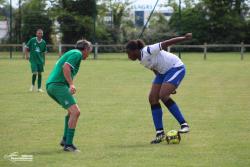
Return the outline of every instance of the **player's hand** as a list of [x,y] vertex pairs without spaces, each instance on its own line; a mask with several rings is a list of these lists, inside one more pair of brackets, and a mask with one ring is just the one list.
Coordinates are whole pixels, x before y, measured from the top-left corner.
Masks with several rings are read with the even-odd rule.
[[189,33],[185,34],[185,37],[187,40],[192,39],[192,33]]
[[72,85],[74,84],[70,85],[70,90],[71,94],[75,94],[76,93],[76,89],[74,85]]

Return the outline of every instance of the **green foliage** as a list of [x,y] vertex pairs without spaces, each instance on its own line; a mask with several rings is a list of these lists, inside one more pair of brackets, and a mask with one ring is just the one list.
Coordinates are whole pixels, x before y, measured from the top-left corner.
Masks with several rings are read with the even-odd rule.
[[[128,7],[131,3],[129,0],[126,0],[126,1],[122,3],[123,2],[118,2],[110,1],[110,5],[109,8],[111,11],[112,19],[112,23],[110,31],[110,33],[112,37],[114,43],[121,43],[123,40],[124,34],[122,34],[123,31],[121,30],[125,30],[123,28],[123,23],[125,22],[124,17],[128,15],[129,10]],[[105,1],[104,2],[105,4]],[[107,4],[107,1],[106,2]]]
[[195,5],[195,7],[182,9],[182,13],[181,20],[179,20],[179,15],[178,11],[174,13],[170,21],[170,26],[174,29],[181,34],[188,32],[193,32],[194,38],[193,43],[202,43],[206,42],[211,43],[239,43],[242,41],[249,41],[249,36],[247,36],[249,29],[244,13],[246,13],[248,10],[244,1],[231,1],[225,0],[227,1],[221,0],[220,1],[214,0],[205,0]]
[[[74,0],[76,1],[68,0],[62,0],[61,7],[67,12],[75,14],[73,15],[84,16],[93,16],[97,14],[96,6],[95,1],[96,0]],[[60,4],[60,1],[59,2]]]
[[71,15],[70,13],[65,13],[61,15],[57,19],[60,25],[60,31],[61,31],[63,35],[62,38],[62,42],[65,43],[69,43],[73,44],[77,42],[76,41],[83,38],[86,39],[91,40],[93,35],[93,31],[92,29],[93,25],[93,21],[91,17],[85,16],[84,17]]
[[205,14],[202,9],[202,5],[198,5],[194,8],[189,8],[182,10],[181,23],[179,23],[179,15],[178,13],[174,13],[170,20],[170,26],[172,30],[179,33],[177,34],[183,34],[187,32],[192,32],[193,34],[193,38],[192,42],[195,43],[203,43],[208,41],[206,40],[210,37],[206,35],[204,35],[208,30],[208,22],[207,22]]
[[[103,0],[101,4],[99,4],[98,9],[100,11],[98,15],[98,22],[104,24],[105,24],[104,20],[103,20],[106,15],[107,17],[107,14],[110,14],[111,18],[111,22],[110,24],[106,24],[106,33],[108,33],[110,38],[108,39],[110,40],[105,42],[107,43],[119,43],[123,42],[124,38],[126,38],[126,36],[124,34],[124,27],[128,28],[126,23],[127,22],[124,18],[129,15],[128,14],[129,10],[128,7],[130,4],[130,0],[127,0],[123,2],[119,2],[107,0]],[[98,39],[102,41],[104,39]]]
[[[146,44],[150,44],[155,42],[159,42],[160,41],[165,40],[175,35],[175,33],[174,31],[170,29],[169,22],[165,16],[163,14],[159,13],[154,13],[151,18],[148,24],[148,26],[145,30],[142,37]],[[131,20],[127,20],[124,24],[123,22],[124,31],[123,29],[124,39],[125,43],[126,42],[132,39],[137,39],[142,30],[142,27],[136,27],[132,21]]]
[[122,33],[124,37],[123,40],[125,42],[129,41],[129,40],[137,38],[138,34],[140,33],[140,29],[137,28],[134,24],[132,20],[127,20],[123,22]]
[[172,7],[174,10],[174,11],[178,11],[179,6],[178,5],[176,0],[168,0],[168,1],[167,5]]
[[0,15],[0,21],[5,20],[6,20],[6,16]]
[[152,17],[149,23],[149,25],[147,29],[145,31],[143,37],[143,39],[146,43],[147,44],[153,43],[165,40],[173,36],[174,36],[174,32],[170,29],[169,23],[168,21],[163,14],[159,13],[155,13]]
[[0,7],[6,5],[6,1],[4,0],[0,0]]
[[[22,12],[23,10],[22,17],[22,25],[23,23],[22,30],[22,35],[23,39],[22,40],[23,42],[27,42],[31,37],[35,36],[36,30],[39,28],[43,29],[44,34],[43,38],[47,43],[51,43],[52,25],[52,21],[50,17],[47,13],[46,8],[46,4],[45,0],[27,0],[22,6]],[[19,12],[15,13],[18,14],[18,13]]]
[[94,23],[94,19],[97,13],[96,5],[95,0],[77,0],[73,1],[69,0],[59,0],[54,3],[52,8],[51,9],[53,14],[59,23],[60,24],[59,29],[62,35],[62,43],[76,43],[76,41],[82,38],[84,38],[93,41],[94,39],[94,29],[93,31]]
[[96,42],[98,43],[102,43],[106,44],[109,43],[113,43],[111,28],[112,26],[111,24],[113,23],[107,24],[104,19],[107,15],[109,13],[110,9],[109,3],[100,3],[102,4],[97,4],[98,16],[97,14],[96,21]]
[[249,44],[250,42],[250,37],[249,39],[250,35],[250,21],[249,19],[246,23],[245,28],[246,37],[244,41],[244,43],[245,43]]
[[186,8],[192,8],[194,4],[195,0],[184,0],[184,5],[185,3]]

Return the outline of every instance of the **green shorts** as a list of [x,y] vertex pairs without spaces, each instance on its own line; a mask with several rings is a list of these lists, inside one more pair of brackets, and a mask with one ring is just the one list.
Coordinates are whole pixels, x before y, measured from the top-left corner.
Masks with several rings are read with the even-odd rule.
[[77,103],[75,99],[70,92],[68,86],[62,83],[51,83],[47,85],[46,84],[46,89],[49,96],[64,108],[67,109],[71,106]]
[[39,72],[37,73],[44,72],[44,65],[42,64],[30,63],[31,65],[31,69],[32,73]]

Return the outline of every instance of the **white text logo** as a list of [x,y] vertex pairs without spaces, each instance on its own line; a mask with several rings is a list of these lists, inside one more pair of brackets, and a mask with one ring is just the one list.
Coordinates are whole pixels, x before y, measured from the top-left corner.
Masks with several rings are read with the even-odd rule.
[[33,155],[26,155],[22,154],[24,155],[19,155],[18,152],[13,152],[13,153],[6,155],[8,154],[4,155],[4,159],[8,160],[12,162],[17,162],[20,161],[18,162],[23,161],[33,161]]

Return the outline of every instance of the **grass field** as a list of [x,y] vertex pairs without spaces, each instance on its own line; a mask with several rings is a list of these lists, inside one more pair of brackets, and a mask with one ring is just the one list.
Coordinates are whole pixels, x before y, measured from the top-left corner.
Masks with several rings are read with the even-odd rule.
[[[76,97],[81,110],[81,114],[75,137],[75,143],[82,152],[78,154],[64,153],[58,144],[61,138],[63,131],[65,111],[48,97],[47,93],[28,92],[30,85],[31,75],[28,62],[22,59],[0,59],[0,87],[1,91],[0,96],[0,139],[1,143],[0,162],[1,167],[15,166],[36,167],[70,167],[160,167],[164,166],[183,167],[245,167],[250,166],[250,60],[250,54],[246,54],[242,62],[238,53],[212,53],[208,55],[207,61],[202,60],[202,53],[183,53],[182,58],[187,68],[187,74],[176,94],[172,97],[180,106],[191,127],[191,133],[182,136],[182,142],[178,145],[169,145],[165,143],[157,145],[149,145],[150,140],[154,137],[154,131],[149,104],[147,98],[153,76],[152,72],[144,68],[137,62],[128,61],[124,54],[119,54],[100,55],[98,60],[90,59],[82,63],[75,82],[77,89]],[[4,159],[4,156],[16,152],[20,154],[33,155],[33,162],[14,162]],[[164,125],[167,130],[178,129],[178,124],[164,107]],[[43,82],[44,83],[56,60],[56,56],[52,56],[47,59]]]

